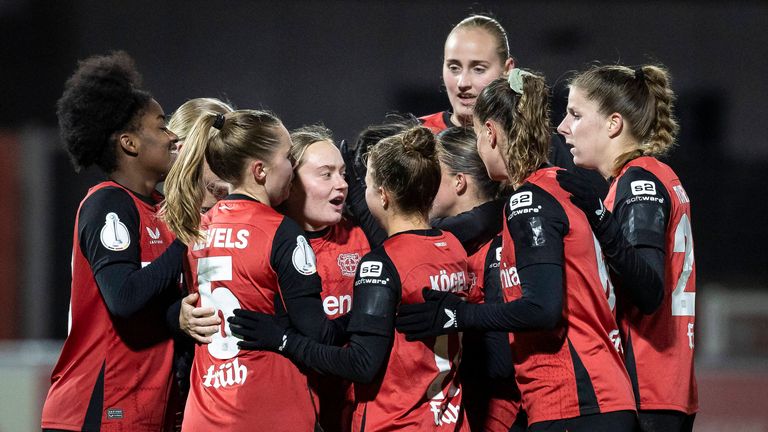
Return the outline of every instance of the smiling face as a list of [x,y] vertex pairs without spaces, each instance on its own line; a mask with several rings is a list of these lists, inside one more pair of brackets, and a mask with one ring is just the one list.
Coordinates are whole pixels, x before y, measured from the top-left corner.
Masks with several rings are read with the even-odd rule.
[[472,109],[478,94],[492,81],[500,77],[511,64],[511,59],[506,62],[502,61],[496,51],[496,41],[487,31],[477,28],[456,29],[446,40],[444,51],[443,80],[453,112],[451,120],[455,125],[471,125]]
[[167,128],[165,114],[157,101],[151,99],[138,121],[138,129],[132,133],[136,139],[137,147],[136,156],[141,167],[161,179],[167,174],[177,155],[176,144],[178,137]]
[[580,89],[572,86],[569,92],[566,116],[557,128],[558,133],[564,136],[566,143],[572,146],[571,152],[574,157],[574,163],[578,166],[590,169],[598,169],[602,166],[611,165],[609,147],[611,142],[608,130],[608,126],[610,122],[609,117],[599,112],[599,107],[597,103],[586,98],[586,94]]
[[290,197],[287,203],[291,216],[296,220],[308,231],[318,231],[341,221],[344,204],[346,198],[348,186],[344,179],[345,167],[341,154],[334,144],[328,141],[319,141],[309,145],[304,151],[292,185]]

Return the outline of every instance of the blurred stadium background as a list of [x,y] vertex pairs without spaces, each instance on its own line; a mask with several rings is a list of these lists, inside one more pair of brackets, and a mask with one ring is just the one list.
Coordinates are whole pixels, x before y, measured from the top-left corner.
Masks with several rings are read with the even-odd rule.
[[453,24],[471,12],[493,12],[509,32],[511,49],[520,66],[543,72],[554,89],[553,125],[561,118],[565,104],[564,80],[569,70],[582,69],[591,62],[635,64],[658,61],[670,68],[678,96],[677,113],[682,125],[679,145],[668,161],[680,175],[691,198],[698,278],[696,345],[701,410],[696,420],[696,431],[768,431],[768,253],[768,229],[763,204],[768,168],[768,139],[765,132],[768,96],[768,3],[760,1],[725,2],[655,1],[487,1],[479,3],[452,1],[200,1],[0,0],[0,186],[0,305],[0,432],[39,430],[40,409],[49,385],[50,371],[66,334],[72,230],[77,205],[88,187],[102,178],[95,169],[75,175],[58,141],[54,105],[78,59],[122,48],[134,56],[146,84],[168,114],[189,98],[211,96],[226,99],[241,108],[267,108],[277,113],[289,128],[322,121],[340,138],[353,139],[358,131],[394,110],[425,114],[449,108],[441,84],[442,45]]

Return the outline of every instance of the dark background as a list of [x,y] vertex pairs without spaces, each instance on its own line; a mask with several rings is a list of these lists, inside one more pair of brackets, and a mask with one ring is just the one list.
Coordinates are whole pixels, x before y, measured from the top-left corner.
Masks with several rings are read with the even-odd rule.
[[[24,135],[30,130],[46,131],[45,176],[27,156],[18,166],[20,190],[4,190],[2,199],[18,199],[23,208],[30,188],[47,188],[47,223],[33,227],[20,221],[23,254],[16,264],[21,270],[45,255],[46,286],[34,287],[43,323],[20,327],[15,337],[64,337],[68,298],[72,229],[76,207],[88,187],[102,178],[95,170],[75,175],[56,139],[55,103],[79,59],[121,48],[134,56],[146,86],[169,114],[187,99],[206,96],[225,98],[240,108],[270,108],[291,128],[322,121],[341,138],[352,139],[366,125],[381,121],[387,111],[409,111],[422,115],[449,108],[447,97],[440,85],[443,41],[454,24],[471,12],[493,12],[509,33],[511,50],[520,66],[543,72],[552,86],[560,90],[569,70],[582,69],[595,61],[633,65],[660,61],[670,69],[678,99],[676,112],[682,127],[678,146],[667,162],[678,172],[691,198],[699,294],[712,285],[766,289],[768,270],[763,246],[768,240],[763,204],[768,167],[768,143],[765,136],[768,86],[767,34],[768,6],[765,2],[601,2],[488,1],[480,3],[440,1],[296,1],[274,2],[242,1],[78,1],[0,0],[0,132]],[[558,90],[552,104],[554,125],[563,115],[565,93]],[[44,232],[45,244],[25,243],[25,231]],[[18,289],[25,292],[29,277],[20,277]],[[24,140],[16,152],[25,153]]]

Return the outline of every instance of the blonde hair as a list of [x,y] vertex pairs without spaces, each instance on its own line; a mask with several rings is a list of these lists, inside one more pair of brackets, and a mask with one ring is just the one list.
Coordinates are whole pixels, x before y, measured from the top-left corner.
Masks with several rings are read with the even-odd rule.
[[232,106],[216,98],[195,98],[187,101],[180,106],[172,115],[168,123],[168,129],[175,133],[179,137],[179,141],[184,141],[195,122],[202,113],[209,112],[224,114],[235,111]]
[[441,181],[441,173],[436,148],[436,139],[434,135],[428,128],[417,126],[382,140],[368,151],[369,172],[374,183],[375,187],[382,187],[390,193],[398,209],[405,214],[412,214],[417,213],[426,219]]
[[321,124],[311,125],[301,127],[294,130],[290,133],[292,143],[291,150],[291,158],[294,164],[294,171],[300,167],[303,161],[303,156],[309,146],[317,142],[326,141],[334,145],[334,139],[331,130]]
[[463,20],[454,26],[452,30],[449,34],[449,37],[456,32],[460,30],[471,29],[480,29],[486,31],[496,42],[495,50],[502,64],[506,62],[507,59],[511,57],[507,33],[501,24],[495,19],[485,15],[473,14]]
[[522,76],[523,84],[522,95],[512,90],[506,78],[499,78],[490,83],[479,95],[473,110],[474,117],[481,123],[490,119],[496,121],[502,128],[507,138],[507,143],[502,148],[510,184],[515,185],[521,183],[548,160],[548,156],[551,137],[549,114],[549,90],[542,75],[526,74]]
[[203,162],[207,161],[213,173],[223,180],[236,186],[241,184],[243,171],[247,162],[253,159],[268,160],[278,145],[278,127],[282,124],[279,119],[269,112],[254,110],[239,110],[223,115],[224,122],[219,129],[212,127],[220,114],[208,111],[201,114],[191,128],[178,158],[172,167],[165,181],[166,200],[161,211],[161,215],[169,227],[183,243],[190,245],[201,238],[199,227],[201,215],[199,211],[203,196]]
[[673,107],[676,97],[670,86],[670,75],[663,66],[645,65],[635,69],[619,65],[603,65],[594,67],[577,75],[571,80],[570,85],[583,91],[587,99],[596,102],[600,113],[604,115],[615,113],[621,114],[630,133],[638,142],[636,146],[618,157],[614,162],[613,175],[617,174],[626,163],[640,156],[645,155],[657,157],[665,155],[674,145],[679,128],[673,113]]

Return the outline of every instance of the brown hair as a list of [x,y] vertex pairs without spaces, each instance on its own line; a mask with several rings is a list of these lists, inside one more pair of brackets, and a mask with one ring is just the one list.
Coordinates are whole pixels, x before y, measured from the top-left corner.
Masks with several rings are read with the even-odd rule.
[[417,213],[426,219],[435,196],[439,188],[441,178],[440,167],[436,151],[436,140],[434,134],[427,128],[418,126],[382,140],[368,151],[369,173],[376,187],[383,187],[391,194],[397,208],[404,213],[409,214]]
[[166,200],[161,213],[170,228],[183,243],[190,245],[199,239],[200,207],[203,198],[204,188],[202,177],[203,171],[203,160],[207,161],[213,173],[223,180],[236,186],[240,184],[245,164],[251,159],[265,160],[270,158],[278,144],[277,128],[282,124],[279,119],[269,112],[254,110],[239,110],[224,115],[224,121],[219,130],[212,127],[219,113],[209,112],[202,113],[189,132],[179,156],[170,171],[165,181]]
[[622,154],[614,161],[613,174],[617,174],[626,163],[641,155],[660,156],[665,154],[673,147],[679,127],[672,111],[676,96],[670,87],[670,77],[666,69],[661,66],[646,65],[635,69],[619,65],[603,65],[594,67],[577,75],[571,80],[570,85],[583,91],[587,99],[596,102],[600,113],[604,115],[615,113],[621,114],[630,133],[638,142],[636,147]]
[[502,148],[509,178],[512,186],[520,183],[547,161],[551,136],[549,117],[549,90],[542,76],[525,74],[522,78],[523,82],[523,92],[519,94],[512,90],[506,78],[499,78],[490,83],[479,95],[473,110],[473,114],[477,121],[482,123],[490,119],[496,121],[502,128],[507,137],[507,144]]
[[476,136],[472,129],[461,127],[451,127],[440,132],[437,136],[438,159],[448,168],[451,175],[462,173],[473,178],[477,188],[477,198],[483,201],[487,201],[495,198],[499,191],[499,182],[493,181],[489,176],[485,166],[477,151]]

